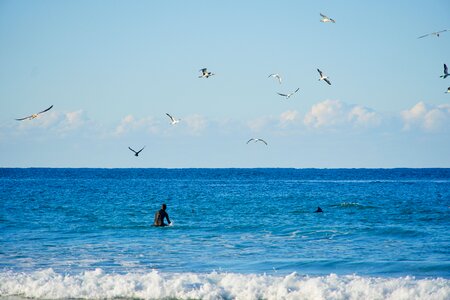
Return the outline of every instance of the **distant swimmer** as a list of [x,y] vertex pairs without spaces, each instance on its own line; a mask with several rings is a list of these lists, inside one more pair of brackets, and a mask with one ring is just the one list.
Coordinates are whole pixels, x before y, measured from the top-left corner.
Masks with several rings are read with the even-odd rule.
[[166,204],[162,204],[162,206],[160,210],[156,212],[154,220],[154,226],[166,226],[168,225],[164,223],[164,219],[165,217],[169,225],[171,222],[168,215],[166,211]]
[[323,211],[319,206],[315,212],[316,213],[323,213]]

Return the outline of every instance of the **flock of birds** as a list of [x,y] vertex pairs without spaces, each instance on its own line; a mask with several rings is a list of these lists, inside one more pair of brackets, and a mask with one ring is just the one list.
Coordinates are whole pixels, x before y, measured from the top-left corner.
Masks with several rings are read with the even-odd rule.
[[[15,119],[16,121],[31,120],[38,118],[42,114],[48,111],[53,108],[53,104],[45,110],[32,114],[26,117]],[[211,72],[207,68],[203,68],[198,71],[202,73],[197,77],[202,78],[208,78],[216,74]],[[330,85],[331,85],[330,77],[326,75],[319,69],[317,69],[319,76],[319,81],[323,81]],[[432,36],[440,37],[441,34],[450,30],[445,29],[440,31],[429,33],[418,37],[418,39],[427,37]],[[335,20],[321,13],[320,14],[321,18],[320,22],[325,23],[335,23]],[[260,142],[267,146],[268,144],[264,139],[260,138],[252,138],[247,141],[247,145],[251,142],[255,143]],[[288,99],[299,91],[299,87],[295,91],[288,93],[276,93],[279,95]],[[170,114],[166,113],[170,120],[171,125],[175,125],[182,120],[174,117]],[[268,78],[273,78],[277,80],[281,85],[282,79],[281,75],[277,73],[273,73],[268,76]],[[444,79],[450,76],[447,65],[444,62],[444,74],[439,77]],[[128,149],[134,153],[134,156],[138,157],[140,153],[144,150],[145,146],[137,151],[128,146]],[[445,93],[450,93],[450,86]]]

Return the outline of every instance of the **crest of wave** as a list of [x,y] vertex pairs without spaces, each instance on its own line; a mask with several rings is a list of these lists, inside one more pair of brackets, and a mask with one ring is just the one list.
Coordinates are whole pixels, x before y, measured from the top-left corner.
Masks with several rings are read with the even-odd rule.
[[89,271],[74,275],[65,275],[56,273],[51,269],[29,273],[20,273],[8,272],[0,274],[0,298],[11,296],[44,299],[65,299],[69,298],[88,299],[136,298],[143,299],[286,299],[404,299],[450,299],[450,280],[441,278],[429,279],[416,279],[412,277],[390,278],[363,277],[354,275],[346,276],[329,275],[313,277],[303,276],[293,273],[286,276],[277,276],[212,272],[208,274],[182,273],[162,273],[155,271],[146,273],[106,274],[100,269]]

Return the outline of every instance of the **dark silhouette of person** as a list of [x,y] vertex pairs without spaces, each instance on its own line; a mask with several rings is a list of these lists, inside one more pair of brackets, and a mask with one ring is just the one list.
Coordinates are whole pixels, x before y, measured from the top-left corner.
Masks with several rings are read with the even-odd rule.
[[316,213],[323,213],[323,211],[319,206],[315,212]]
[[[165,205],[167,204],[162,204],[162,206],[160,210],[155,213],[154,224],[152,225],[157,226],[166,226],[171,223],[169,216],[166,211],[167,206]],[[167,220],[168,224],[163,223],[165,218]]]

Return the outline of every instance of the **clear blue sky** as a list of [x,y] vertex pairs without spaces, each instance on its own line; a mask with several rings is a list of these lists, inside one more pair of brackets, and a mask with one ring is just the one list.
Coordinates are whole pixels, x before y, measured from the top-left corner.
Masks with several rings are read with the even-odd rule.
[[[450,77],[442,80],[444,62],[450,65],[450,31],[418,40],[421,35],[450,28],[450,1],[124,1],[3,1],[0,6],[0,167],[315,167],[322,168],[345,167],[450,167],[450,94],[444,94],[450,84]],[[54,104],[53,109],[36,119],[18,122],[14,120],[45,109]],[[198,69],[205,67],[217,74],[207,79],[198,79]],[[331,78],[332,86],[318,81],[318,67]],[[300,91],[288,100],[276,94],[294,91],[298,86]],[[172,127],[165,113],[181,118],[181,122]],[[265,139],[270,145],[246,143],[252,137]],[[146,149],[136,158],[127,147],[139,148],[145,145]],[[320,23],[320,12],[334,19],[336,23]],[[278,72],[284,80],[281,85],[267,75]]]

